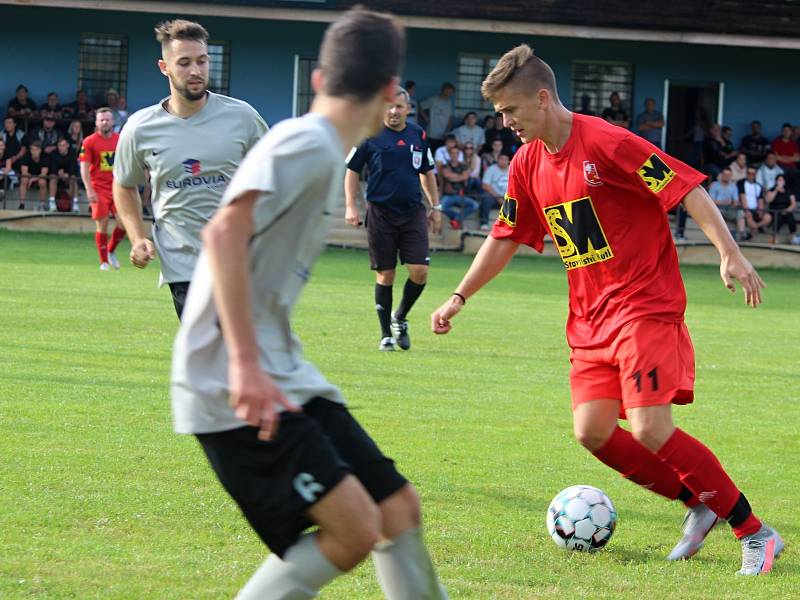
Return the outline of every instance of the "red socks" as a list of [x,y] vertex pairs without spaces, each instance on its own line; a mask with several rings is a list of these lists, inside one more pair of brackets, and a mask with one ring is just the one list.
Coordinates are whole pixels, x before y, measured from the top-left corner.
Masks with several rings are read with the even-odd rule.
[[95,235],[95,241],[100,259],[101,263],[108,263],[108,235],[104,233],[96,232]]
[[125,230],[118,226],[116,226],[112,233],[111,241],[108,247],[108,252],[114,252],[119,243],[124,239],[126,234]]
[[729,477],[716,457],[705,445],[677,428],[673,434],[656,453],[663,463],[673,469],[687,488],[720,517],[729,521],[737,539],[753,533],[760,529],[761,523],[754,515],[746,499]]
[[594,453],[599,460],[608,466],[621,473],[623,477],[671,500],[681,499],[688,508],[696,505],[700,502],[684,485],[673,468],[661,460],[647,448],[634,439],[630,432],[621,428],[617,427],[605,445]]

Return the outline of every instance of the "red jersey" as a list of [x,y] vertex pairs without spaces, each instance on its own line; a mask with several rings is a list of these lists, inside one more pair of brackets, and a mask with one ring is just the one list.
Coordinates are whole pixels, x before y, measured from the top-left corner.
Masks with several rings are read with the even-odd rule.
[[667,322],[683,322],[686,297],[666,213],[705,179],[704,175],[666,154],[635,134],[598,118],[574,114],[571,133],[564,147],[552,155],[540,139],[522,146],[511,162],[507,195],[491,236],[526,244],[541,252],[545,233],[552,237],[566,267],[569,285],[569,314],[567,324],[567,339],[572,348],[589,348],[607,345],[627,322],[640,318],[649,318]]
[[[771,147],[772,151],[783,156],[792,156],[799,151],[797,143],[792,140],[784,141],[782,137],[778,137],[772,142]],[[793,168],[795,167],[795,163],[791,161],[778,161],[778,164],[783,167]]]
[[105,138],[97,133],[87,136],[83,141],[79,157],[80,162],[90,163],[90,176],[93,187],[100,193],[110,198],[112,192],[114,157],[119,137],[118,133],[113,132],[109,138]]

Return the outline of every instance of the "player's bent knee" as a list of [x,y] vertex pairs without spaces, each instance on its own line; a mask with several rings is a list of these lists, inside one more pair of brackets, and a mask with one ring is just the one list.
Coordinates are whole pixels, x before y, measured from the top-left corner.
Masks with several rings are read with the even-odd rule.
[[575,423],[574,428],[574,435],[577,441],[585,448],[591,452],[595,452],[604,446],[613,433],[613,429],[609,431],[596,427],[590,427]]
[[417,491],[412,485],[406,484],[401,489],[382,501],[379,505],[382,517],[382,533],[385,538],[391,539],[403,532],[421,525],[421,505]]

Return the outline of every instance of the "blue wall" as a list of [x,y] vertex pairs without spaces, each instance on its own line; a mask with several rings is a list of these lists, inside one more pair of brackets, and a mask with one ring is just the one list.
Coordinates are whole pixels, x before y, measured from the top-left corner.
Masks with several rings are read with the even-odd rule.
[[[559,93],[567,105],[571,100],[570,80],[572,59],[587,59],[632,62],[635,66],[633,112],[638,113],[646,96],[654,96],[660,108],[663,99],[664,79],[725,82],[724,121],[734,128],[736,141],[748,131],[751,119],[761,119],[767,137],[774,137],[784,120],[800,124],[800,78],[793,76],[800,58],[800,51],[776,50],[636,42],[625,42],[460,32],[444,32],[417,29],[408,31],[408,55],[406,77],[417,81],[419,100],[436,93],[443,80],[455,82],[459,52],[498,55],[522,41],[530,44],[553,68],[559,82]],[[79,34],[85,32],[124,34],[129,36],[128,102],[132,110],[151,104],[168,94],[167,84],[155,65],[160,53],[152,31],[157,21],[178,16],[115,12],[2,6],[0,12],[0,53],[5,59],[0,67],[0,103],[5,104],[20,81],[26,83],[34,100],[41,103],[50,89],[60,93],[62,102],[71,102],[76,87]],[[231,42],[231,94],[252,103],[271,124],[291,115],[294,55],[315,56],[324,25],[315,23],[278,22],[200,17],[213,38]]]

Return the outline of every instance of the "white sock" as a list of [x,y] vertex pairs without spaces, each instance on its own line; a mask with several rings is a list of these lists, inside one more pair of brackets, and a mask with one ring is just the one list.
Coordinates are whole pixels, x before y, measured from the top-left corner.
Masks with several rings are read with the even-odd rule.
[[447,600],[448,596],[444,588],[439,581],[422,537],[421,528],[412,528],[400,534],[392,540],[378,544],[372,552],[372,556],[381,588],[388,600]]
[[282,561],[277,555],[270,555],[236,596],[236,600],[304,600],[317,597],[320,588],[342,573],[321,552],[313,533],[301,536],[298,542],[288,549]]

